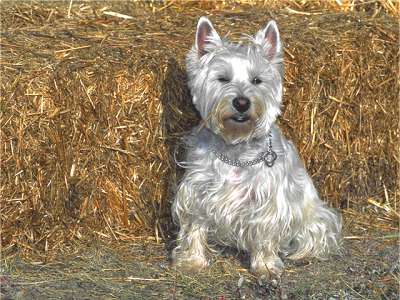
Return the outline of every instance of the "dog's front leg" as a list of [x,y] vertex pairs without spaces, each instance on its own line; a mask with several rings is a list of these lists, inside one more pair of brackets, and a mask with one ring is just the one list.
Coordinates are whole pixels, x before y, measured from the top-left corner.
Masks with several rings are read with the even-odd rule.
[[284,265],[280,257],[276,254],[272,253],[268,253],[264,251],[255,251],[251,253],[251,259],[250,266],[251,272],[256,275],[261,276],[265,275],[268,278],[280,277],[283,271]]
[[200,270],[208,265],[208,261],[206,257],[207,241],[207,233],[208,229],[206,223],[201,223],[198,215],[199,213],[199,209],[195,204],[197,199],[199,199],[190,182],[191,176],[187,175],[185,176],[178,189],[176,197],[172,207],[172,212],[175,222],[180,228],[180,229],[177,239],[177,245],[172,253],[172,265],[177,267],[186,271],[196,271]]
[[177,241],[177,245],[172,254],[173,264],[175,266],[186,271],[198,271],[202,269],[208,265],[208,261],[206,255],[207,229],[203,226],[196,224],[181,224],[181,228],[178,237]]

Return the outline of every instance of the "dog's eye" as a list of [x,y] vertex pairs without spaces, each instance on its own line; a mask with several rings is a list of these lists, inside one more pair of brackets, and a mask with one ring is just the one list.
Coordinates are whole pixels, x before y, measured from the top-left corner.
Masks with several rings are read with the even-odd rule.
[[260,79],[257,77],[256,77],[252,80],[252,84],[253,84],[257,85],[262,83],[261,79]]
[[219,76],[217,80],[222,83],[228,83],[230,80],[228,78],[221,76],[220,78]]

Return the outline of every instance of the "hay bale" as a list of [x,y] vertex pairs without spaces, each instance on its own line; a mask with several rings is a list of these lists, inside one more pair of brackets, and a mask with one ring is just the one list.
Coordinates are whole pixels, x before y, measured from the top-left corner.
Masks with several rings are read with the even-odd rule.
[[[129,240],[142,235],[152,234],[163,236],[169,223],[169,205],[177,172],[173,158],[179,139],[197,120],[185,83],[184,56],[192,42],[197,18],[207,13],[194,5],[173,4],[157,6],[116,2],[107,7],[100,3],[76,3],[70,8],[67,3],[2,3],[2,111],[1,199],[2,243],[4,251],[18,250],[47,259],[59,251],[72,251],[74,244],[97,237],[113,240]],[[232,37],[237,38],[241,32],[254,33],[270,18],[277,19],[285,45],[286,77],[283,115],[281,122],[288,136],[294,140],[323,197],[335,206],[360,211],[373,202],[390,225],[397,219],[396,178],[397,107],[396,68],[398,64],[396,20],[383,11],[351,14],[339,12],[317,13],[314,5],[305,12],[282,10],[277,7],[272,10],[249,5],[246,11],[234,6],[207,7],[219,14],[211,17],[221,33],[232,32]],[[119,16],[115,12],[134,17]]]

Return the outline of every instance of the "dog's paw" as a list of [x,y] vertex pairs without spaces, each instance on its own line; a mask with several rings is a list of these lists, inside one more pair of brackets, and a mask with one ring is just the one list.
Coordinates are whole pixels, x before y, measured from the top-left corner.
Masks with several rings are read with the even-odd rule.
[[183,252],[184,253],[175,254],[173,257],[172,262],[172,266],[184,272],[191,272],[189,273],[197,272],[201,271],[209,265],[207,258],[205,256],[196,254],[192,254]]
[[252,259],[250,269],[252,273],[256,275],[261,277],[265,277],[271,279],[275,278],[279,279],[283,273],[284,265],[281,259],[277,256],[270,256],[264,257],[256,256],[256,257]]

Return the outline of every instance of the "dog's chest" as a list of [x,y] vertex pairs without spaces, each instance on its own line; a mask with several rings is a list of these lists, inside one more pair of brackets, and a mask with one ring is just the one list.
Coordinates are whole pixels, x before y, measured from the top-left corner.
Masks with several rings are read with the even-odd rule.
[[[221,160],[211,151],[214,143],[207,131],[199,135],[193,137],[192,141],[194,146],[188,157],[188,161],[196,161],[195,167],[189,171],[187,177],[192,183],[196,190],[198,196],[197,199],[193,199],[192,208],[204,218],[217,225],[225,224],[227,225],[236,221],[245,223],[261,214],[273,199],[274,182],[276,181],[275,167],[268,167],[262,162],[252,166],[240,167],[232,166]],[[253,147],[243,148],[233,152],[221,150],[226,156],[233,160],[248,161],[254,160],[261,152],[268,147],[264,143]],[[279,163],[277,159],[275,166]]]
[[214,175],[210,180],[208,186],[210,189],[207,194],[210,196],[207,202],[207,212],[220,222],[224,222],[224,216],[231,218],[235,216],[242,218],[247,218],[251,215],[256,214],[257,209],[264,205],[268,199],[268,191],[269,187],[268,182],[268,173],[262,172],[260,167],[255,167],[243,168],[224,165],[214,171]]
[[265,184],[264,184],[267,179],[268,175],[262,172],[258,172],[251,167],[247,168],[235,167],[231,166],[227,166],[224,171],[220,172],[220,180],[223,181],[225,186],[227,190],[237,191],[238,190],[242,191],[255,190],[253,191],[259,190],[265,188]]

